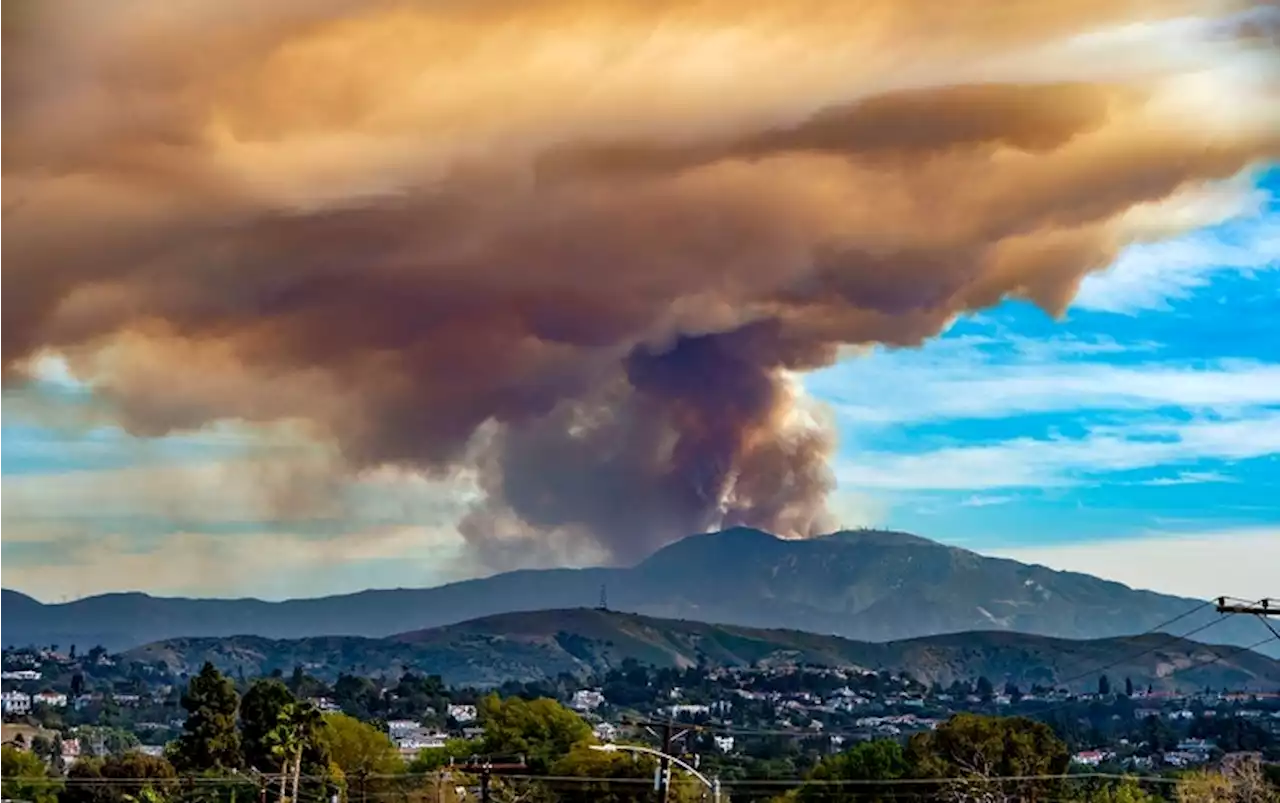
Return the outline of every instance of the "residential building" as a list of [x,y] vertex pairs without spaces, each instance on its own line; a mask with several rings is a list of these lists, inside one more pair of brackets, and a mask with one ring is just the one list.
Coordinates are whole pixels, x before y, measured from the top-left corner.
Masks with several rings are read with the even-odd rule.
[[420,723],[414,720],[391,720],[386,723],[389,736],[394,740],[403,737],[418,733],[423,729]]
[[475,721],[477,717],[477,711],[475,705],[454,705],[450,704],[448,708],[448,716],[459,723],[466,723]]
[[3,691],[0,695],[0,706],[5,714],[10,714],[21,715],[30,713],[32,705],[32,701],[31,696],[23,692],[17,691]]
[[68,703],[68,699],[67,694],[49,691],[45,691],[32,696],[32,704],[46,705],[52,707],[66,707]]
[[569,706],[577,711],[592,711],[599,707],[604,701],[604,696],[600,691],[583,689],[575,692]]
[[1072,758],[1072,762],[1085,766],[1095,767],[1112,758],[1113,754],[1107,751],[1101,750],[1087,750],[1076,753]]

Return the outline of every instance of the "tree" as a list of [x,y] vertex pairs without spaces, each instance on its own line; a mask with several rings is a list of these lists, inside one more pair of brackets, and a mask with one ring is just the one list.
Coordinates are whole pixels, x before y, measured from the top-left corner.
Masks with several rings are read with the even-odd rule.
[[[549,774],[556,777],[591,779],[580,783],[559,785],[555,790],[555,800],[565,803],[647,803],[654,800],[650,785],[641,781],[653,778],[657,767],[657,760],[652,756],[621,752],[606,753],[591,750],[586,743],[579,743],[550,766]],[[692,801],[703,800],[704,785],[674,767],[671,779],[671,801]],[[621,784],[609,781],[627,781]]]
[[1129,778],[1117,784],[1107,784],[1087,795],[1087,803],[1162,803],[1162,798],[1144,790],[1135,779]]
[[140,742],[135,734],[122,728],[102,726],[82,726],[76,729],[76,736],[85,755],[93,756],[119,755],[138,747]]
[[984,701],[990,701],[994,695],[994,688],[992,683],[986,676],[981,676],[977,679],[976,686],[976,693]]
[[1128,697],[1133,697],[1134,693],[1134,685],[1130,677],[1125,677],[1125,695]]
[[994,783],[990,779],[1000,777],[1058,776],[1065,772],[1071,758],[1067,747],[1046,724],[1019,717],[989,717],[966,713],[955,715],[932,731],[914,735],[909,742],[906,754],[915,775],[923,778],[960,779],[946,786],[957,798],[980,791],[993,799],[1013,799],[1030,801],[1057,796],[1055,784],[1034,782]]
[[280,724],[282,713],[287,705],[295,702],[294,696],[281,680],[271,678],[255,680],[240,702],[240,725],[242,749],[245,762],[248,766],[263,772],[276,772],[279,768],[279,764],[273,753],[269,737]]
[[0,750],[0,775],[4,776],[0,787],[3,791],[3,798],[7,800],[30,801],[30,803],[57,803],[61,784],[50,781],[47,768],[42,759],[33,753],[18,749],[10,745],[4,745]]
[[1236,799],[1231,781],[1228,777],[1220,773],[1205,771],[1196,771],[1182,775],[1176,788],[1176,803],[1234,803]]
[[68,777],[72,781],[60,797],[60,803],[134,803],[138,801],[154,801],[176,792],[176,773],[171,764],[163,758],[153,757],[137,752],[128,752],[121,755],[104,758],[91,757],[78,760],[69,768]]
[[1143,738],[1151,751],[1156,752],[1171,749],[1177,745],[1177,735],[1169,724],[1156,715],[1146,717],[1142,722],[1140,731]]
[[[327,750],[331,762],[339,768],[348,784],[354,782],[358,784],[361,799],[371,795],[378,800],[387,796],[395,785],[382,776],[396,775],[404,772],[405,766],[394,744],[386,734],[373,726],[343,714],[333,714],[325,717],[326,723],[319,735]],[[443,751],[425,751],[432,753]]]
[[1098,683],[1098,694],[1103,697],[1108,697],[1111,693],[1111,684],[1107,675],[1103,674],[1099,676]]
[[239,701],[233,681],[221,674],[211,663],[206,662],[197,676],[191,680],[181,702],[188,715],[184,725],[184,732],[174,749],[173,758],[176,768],[185,772],[225,771],[239,768],[243,764],[239,732],[236,727],[236,718]]
[[406,772],[411,775],[420,775],[436,771],[454,762],[467,762],[471,757],[482,755],[483,745],[482,740],[448,739],[443,748],[422,751],[418,753],[406,768]]
[[529,701],[516,698],[500,699],[495,693],[482,698],[478,707],[478,719],[485,732],[483,744],[484,752],[491,755],[523,755],[532,772],[543,773],[558,758],[567,754],[574,745],[591,739],[591,729],[577,714],[553,700],[545,698]]
[[822,760],[809,775],[807,780],[821,782],[821,786],[802,786],[796,798],[801,801],[879,800],[888,790],[862,784],[842,790],[839,781],[881,781],[898,779],[907,776],[911,769],[901,745],[892,740],[874,740],[861,743],[851,749]]
[[349,777],[361,774],[370,775],[382,775],[398,773],[404,771],[404,765],[394,744],[384,732],[369,724],[343,714],[333,714],[326,717],[326,727],[320,732],[320,738],[327,746],[331,760]]
[[281,708],[277,724],[268,735],[267,740],[281,768],[281,780],[280,793],[281,799],[285,798],[285,784],[288,777],[292,775],[292,791],[288,796],[290,800],[297,801],[303,761],[308,749],[318,743],[321,732],[325,724],[323,716],[311,703],[293,701]]
[[70,697],[77,698],[84,694],[85,690],[85,683],[83,673],[77,672],[71,677],[70,688]]
[[379,712],[381,701],[377,686],[368,677],[342,673],[338,677],[334,684],[333,699],[343,712],[363,720],[373,719]]

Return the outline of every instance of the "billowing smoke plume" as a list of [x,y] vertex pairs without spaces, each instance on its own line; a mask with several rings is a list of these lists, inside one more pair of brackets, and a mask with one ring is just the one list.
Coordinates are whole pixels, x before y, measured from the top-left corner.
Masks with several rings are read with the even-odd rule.
[[1015,295],[1060,312],[1086,272],[1105,267],[1125,243],[1151,232],[1155,204],[1280,154],[1274,8],[1220,0],[994,0],[968,3],[925,0],[488,0],[484,2],[33,0],[6,8],[4,39],[4,248],[3,351],[6,381],[20,381],[35,354],[62,353],[130,431],[150,437],[225,420],[296,423],[339,448],[347,471],[390,465],[438,475],[473,469],[485,494],[459,529],[490,564],[517,564],[530,549],[592,550],[625,562],[692,531],[741,522],[800,537],[823,527],[831,436],[800,406],[786,376],[830,363],[842,344],[918,345],[960,314]]

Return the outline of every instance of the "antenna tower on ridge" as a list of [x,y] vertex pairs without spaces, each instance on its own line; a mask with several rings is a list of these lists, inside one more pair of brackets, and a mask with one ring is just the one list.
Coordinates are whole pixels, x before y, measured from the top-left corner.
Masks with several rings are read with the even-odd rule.
[[598,607],[597,609],[601,611],[608,611],[607,590],[607,586],[601,584],[600,591],[600,595]]

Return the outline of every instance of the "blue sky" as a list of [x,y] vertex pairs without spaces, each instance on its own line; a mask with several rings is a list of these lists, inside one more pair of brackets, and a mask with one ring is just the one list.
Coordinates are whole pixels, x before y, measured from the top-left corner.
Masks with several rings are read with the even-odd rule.
[[[1090,277],[1062,321],[1013,300],[962,320],[919,350],[875,350],[803,378],[808,393],[828,405],[842,437],[834,467],[841,486],[833,504],[846,523],[893,527],[981,551],[1112,577],[1136,586],[1191,595],[1280,596],[1280,438],[1280,168],[1262,173],[1242,213],[1220,225],[1129,249],[1110,270]],[[168,594],[249,594],[271,598],[400,585],[426,585],[451,577],[460,550],[449,525],[466,502],[455,493],[412,478],[369,477],[329,491],[348,513],[340,520],[279,510],[263,489],[284,474],[323,472],[325,455],[293,442],[271,445],[271,467],[262,469],[260,443],[228,427],[187,436],[139,441],[96,419],[91,401],[52,366],[38,388],[6,392],[3,429],[4,583],[49,600],[133,587]]]
[[[1032,306],[1014,301],[956,323],[946,334],[916,351],[879,351],[807,377],[808,391],[833,406],[844,438],[837,469],[843,490],[880,509],[871,516],[879,523],[978,549],[1106,574],[1149,587],[1205,593],[1248,587],[1251,594],[1280,593],[1280,581],[1250,574],[1250,565],[1261,565],[1280,578],[1280,305],[1280,170],[1261,174],[1257,209],[1218,226],[1155,244],[1133,246],[1109,271],[1089,277],[1065,319],[1054,320]],[[1114,565],[1111,556],[1147,555],[1147,567]],[[1206,557],[1227,562],[1221,577],[1207,577]]]

